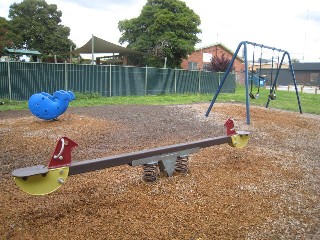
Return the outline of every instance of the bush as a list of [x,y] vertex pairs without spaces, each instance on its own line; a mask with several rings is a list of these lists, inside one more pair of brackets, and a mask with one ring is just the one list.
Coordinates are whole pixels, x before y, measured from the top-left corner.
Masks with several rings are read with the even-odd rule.
[[95,92],[91,93],[93,92],[84,92],[86,93],[79,92],[75,92],[76,99],[93,99],[100,98],[102,97],[100,93]]

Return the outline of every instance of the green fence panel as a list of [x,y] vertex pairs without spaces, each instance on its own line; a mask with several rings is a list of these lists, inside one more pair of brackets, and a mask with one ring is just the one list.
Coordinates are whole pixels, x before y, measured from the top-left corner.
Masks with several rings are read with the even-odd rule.
[[109,96],[110,92],[109,83],[109,77],[110,69],[106,66],[88,65],[84,65],[68,64],[66,65],[67,75],[67,80],[66,82],[68,86],[68,90],[75,92],[90,93],[98,93],[103,96]]
[[148,67],[147,70],[147,89],[146,94],[151,95],[157,95],[164,94],[175,93],[175,70],[173,69],[157,68]]
[[198,92],[199,78],[199,73],[200,72],[196,71],[178,70],[176,73],[176,92],[181,94],[186,93],[196,93]]
[[8,69],[8,63],[6,62],[0,62],[0,98],[5,98],[9,99],[11,96],[9,84]]
[[119,96],[140,95],[145,95],[145,70],[142,68],[131,67],[117,66],[110,66],[111,72],[112,70],[111,79],[111,85],[112,95],[110,96]]
[[[74,92],[91,93],[98,93],[103,96],[153,95],[176,93],[205,93],[212,94],[215,92],[223,78],[223,73],[219,73],[204,71],[190,71],[178,69],[157,68],[149,67],[135,67],[107,65],[86,65],[59,63],[61,64],[43,63],[0,62],[0,98],[11,98],[17,100],[28,100],[32,94],[40,92],[46,92],[51,94],[59,90],[70,90]],[[229,74],[221,90],[222,93],[227,92],[235,92],[235,74]]]
[[43,85],[41,89],[34,89],[32,93],[33,94],[39,92],[46,92],[50,94],[52,94],[57,91],[60,90],[68,90],[66,89],[65,88],[65,68],[64,64],[51,64],[47,63],[41,64],[38,63],[39,66],[42,66],[42,70],[38,72],[41,74],[41,79],[40,77],[39,81],[42,81]]
[[32,63],[10,62],[10,78],[12,94],[12,98],[18,100],[24,100],[29,99],[31,95],[40,92],[46,92],[50,94],[58,90],[64,89],[64,73],[63,66],[60,65]]
[[34,79],[35,71],[33,67],[33,65],[22,65],[18,62],[10,62],[10,75],[11,91],[12,89],[11,95],[13,99],[21,100],[24,99],[28,99],[32,94],[31,95],[32,90],[36,84],[31,81],[30,79]]
[[63,70],[60,65],[53,65],[34,63],[10,62],[6,62],[4,63],[0,63],[0,67],[1,71],[0,76],[0,89],[1,87],[0,96],[2,98],[6,98],[10,97],[16,100],[27,100],[32,94],[40,92],[45,92],[52,93],[58,90],[63,89],[64,84],[63,79],[64,79]]
[[[221,89],[220,93],[235,93],[236,83],[236,74],[232,73],[231,73],[229,74],[228,74],[226,79]],[[221,82],[223,79],[223,77],[224,73],[219,73],[221,78]]]
[[218,87],[218,80],[216,76],[216,73],[211,72],[207,71],[202,71],[200,74],[199,92],[203,94],[207,94],[215,92],[215,91]]

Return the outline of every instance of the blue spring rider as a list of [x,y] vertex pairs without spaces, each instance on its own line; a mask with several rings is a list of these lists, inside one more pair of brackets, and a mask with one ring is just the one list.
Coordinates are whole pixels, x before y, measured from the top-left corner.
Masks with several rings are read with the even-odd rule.
[[72,91],[58,90],[60,91],[56,91],[53,95],[43,92],[34,94],[29,98],[28,105],[30,110],[32,114],[41,119],[48,120],[55,120],[55,119],[66,111],[70,101],[75,100],[75,96]]

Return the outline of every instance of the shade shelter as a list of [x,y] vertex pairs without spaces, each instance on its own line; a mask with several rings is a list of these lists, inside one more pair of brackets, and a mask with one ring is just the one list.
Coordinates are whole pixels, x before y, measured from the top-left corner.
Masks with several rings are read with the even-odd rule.
[[92,54],[92,63],[94,60],[94,54],[97,53],[106,53],[118,54],[123,56],[134,55],[144,55],[141,52],[131,49],[120,46],[107,41],[92,35],[92,37],[86,44],[79,48],[73,51],[74,54]]

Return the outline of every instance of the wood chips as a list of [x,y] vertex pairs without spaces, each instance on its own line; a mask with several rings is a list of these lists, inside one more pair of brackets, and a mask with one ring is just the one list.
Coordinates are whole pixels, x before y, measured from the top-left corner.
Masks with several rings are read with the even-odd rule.
[[[79,108],[70,108],[56,121],[43,121],[34,117],[27,111],[0,112],[0,239],[144,239],[189,240],[236,239],[320,239],[320,116],[282,111],[251,106],[251,125],[245,125],[245,106],[241,104],[220,104],[214,106],[208,118],[204,116],[209,104],[176,105],[166,106],[110,106]],[[252,132],[248,146],[242,149],[233,148],[226,144],[205,148],[190,156],[188,174],[175,173],[169,178],[163,175],[154,183],[142,182],[142,167],[119,166],[69,177],[64,185],[54,193],[38,197],[28,195],[20,191],[14,183],[10,173],[17,168],[48,163],[58,138],[66,135],[80,145],[72,153],[73,161],[85,160],[211,137],[223,136],[225,132],[223,125],[229,116],[236,121],[236,130],[243,130]]]

